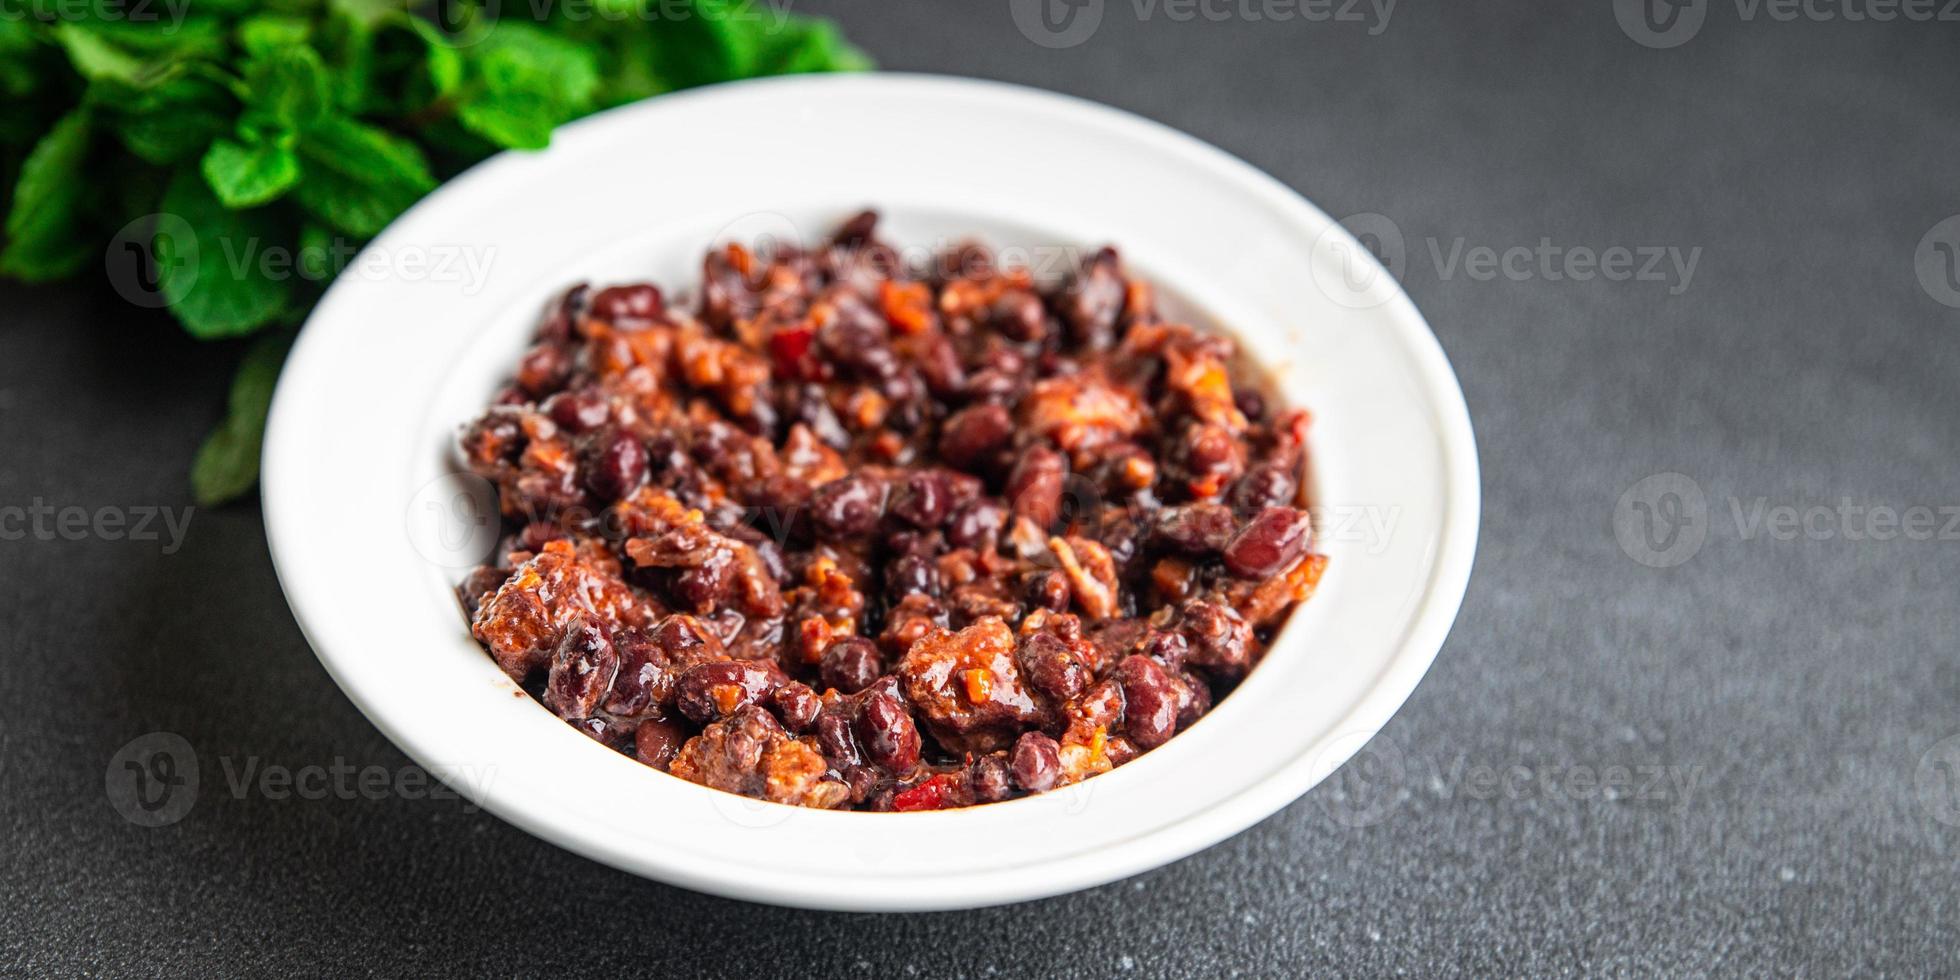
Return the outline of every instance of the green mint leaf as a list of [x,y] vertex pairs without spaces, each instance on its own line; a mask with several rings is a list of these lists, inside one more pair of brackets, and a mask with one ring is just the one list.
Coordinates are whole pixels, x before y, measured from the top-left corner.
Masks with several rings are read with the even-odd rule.
[[446,96],[458,90],[464,81],[465,68],[463,57],[451,41],[432,25],[420,19],[410,19],[411,30],[424,41],[426,48],[425,69],[435,95]]
[[275,141],[255,142],[242,144],[226,138],[213,143],[202,159],[201,170],[220,202],[228,208],[239,209],[257,206],[275,199],[292,187],[300,177],[298,158],[292,148]]
[[292,339],[283,332],[260,338],[245,354],[230,386],[227,417],[207,436],[197,453],[190,473],[193,492],[198,504],[211,507],[234,499],[248,492],[258,479],[266,418],[278,377]]
[[551,129],[590,110],[600,80],[597,59],[592,49],[549,32],[540,27],[513,22],[500,22],[484,41],[470,49],[474,57],[473,79],[480,89],[476,97],[460,106],[457,119],[465,128],[498,145],[513,148],[540,148],[548,144]]
[[97,82],[106,92],[93,100],[112,115],[111,127],[129,151],[149,164],[170,165],[201,154],[226,129],[237,110],[236,100],[221,86],[208,78],[185,74],[150,87],[107,95],[108,86]]
[[41,86],[43,77],[52,73],[45,70],[42,45],[34,27],[23,20],[0,18],[0,94],[11,100],[24,100]]
[[87,187],[81,171],[91,143],[92,117],[87,109],[78,109],[63,117],[35,146],[21,166],[6,224],[6,244],[0,252],[0,272],[27,280],[47,280],[71,274],[81,267],[97,246],[84,237],[80,225]]
[[80,75],[89,80],[109,79],[132,84],[139,83],[145,72],[145,61],[122,49],[89,28],[77,22],[58,23],[54,29],[54,37],[66,52],[71,64]]
[[273,132],[303,128],[321,117],[331,102],[330,80],[326,67],[316,52],[301,43],[267,50],[248,59],[245,68],[245,82],[251,109],[245,122],[247,128]]
[[291,270],[268,269],[260,263],[270,249],[282,243],[278,224],[266,210],[237,211],[226,208],[212,193],[196,167],[179,167],[165,192],[160,210],[182,219],[195,233],[188,242],[161,235],[154,244],[161,291],[169,308],[191,334],[203,338],[233,336],[253,332],[278,318],[284,309],[291,285]]
[[246,19],[237,27],[236,34],[240,47],[252,55],[272,56],[282,49],[305,44],[311,35],[312,26],[310,21],[301,17],[278,14],[261,14]]
[[416,145],[377,128],[340,116],[329,116],[302,134],[299,148],[307,178],[295,186],[294,195],[302,207],[332,227],[358,237],[371,237],[436,185],[426,161]]
[[846,41],[832,22],[814,18],[794,18],[779,29],[765,32],[758,40],[755,68],[758,74],[776,75],[798,73],[865,70],[873,66],[870,58]]

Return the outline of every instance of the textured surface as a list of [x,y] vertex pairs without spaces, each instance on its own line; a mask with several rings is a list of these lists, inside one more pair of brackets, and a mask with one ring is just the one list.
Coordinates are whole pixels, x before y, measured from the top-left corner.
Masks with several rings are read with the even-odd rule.
[[[407,763],[340,695],[302,642],[272,577],[255,506],[193,515],[183,541],[0,539],[1,717],[0,971],[333,974],[632,970],[756,977],[825,970],[863,976],[1036,974],[1066,961],[1081,972],[1206,977],[1228,973],[1953,972],[1958,828],[1943,739],[1960,732],[1955,532],[1871,540],[1872,518],[1835,510],[1784,541],[1767,530],[1776,508],[1960,506],[1960,312],[1932,300],[1913,272],[1921,235],[1960,207],[1950,162],[1960,158],[1958,24],[1782,21],[1711,3],[1698,37],[1667,51],[1634,44],[1603,3],[1543,5],[1542,12],[1411,1],[1380,23],[1173,19],[1176,3],[1108,0],[1093,38],[1060,51],[1026,41],[1000,4],[825,4],[889,67],[1001,77],[1096,98],[1172,123],[1249,159],[1336,213],[1389,217],[1406,245],[1405,282],[1453,357],[1478,428],[1486,497],[1482,546],[1463,613],[1433,672],[1358,765],[1252,831],[1177,865],[1099,890],[1019,907],[933,916],[834,916],[740,905],[646,883],[571,856],[453,801],[365,799],[284,800],[229,786],[227,765],[402,767]],[[232,350],[197,347],[104,289],[5,289],[0,302],[0,506],[185,507],[183,463],[214,414]],[[156,729],[180,733],[198,755],[204,785],[187,817],[163,829],[132,826],[107,801],[104,769],[125,742]],[[1700,553],[1669,569],[1635,562],[1615,538],[1616,503],[1638,479],[1680,472],[1703,492]],[[1450,256],[1544,243],[1556,258],[1577,247],[1701,249],[1692,278],[1550,281],[1536,257],[1484,278]]]

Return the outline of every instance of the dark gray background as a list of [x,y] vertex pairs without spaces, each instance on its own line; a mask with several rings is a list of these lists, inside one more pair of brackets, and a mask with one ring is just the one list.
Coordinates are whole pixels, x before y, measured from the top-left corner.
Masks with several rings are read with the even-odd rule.
[[[744,905],[661,887],[576,858],[452,801],[282,801],[230,793],[223,765],[407,765],[332,685],[297,632],[271,573],[256,505],[196,513],[180,552],[131,541],[0,541],[0,729],[6,847],[0,849],[0,964],[18,971],[514,974],[557,968],[775,976],[808,971],[863,975],[1437,973],[1953,972],[1957,806],[1941,741],[1960,732],[1954,539],[1870,541],[1860,516],[1815,520],[1815,532],[1780,541],[1748,521],[1755,507],[1958,505],[1960,312],[1937,302],[1914,274],[1921,236],[1960,208],[1960,23],[1782,22],[1720,0],[1688,43],[1660,51],[1633,42],[1604,2],[1520,6],[1405,0],[1386,23],[1174,20],[1169,8],[1109,0],[1095,36],[1065,51],[1031,44],[997,2],[823,3],[887,67],[997,77],[1082,95],[1166,121],[1252,161],[1337,215],[1384,214],[1407,242],[1405,282],[1455,362],[1478,432],[1485,496],[1481,548],[1461,617],[1428,678],[1357,767],[1247,833],[1177,865],[1083,894],[992,911],[908,916],[828,915]],[[185,461],[215,415],[234,350],[199,346],[94,284],[0,292],[0,505],[186,506]],[[121,745],[156,729],[182,734],[202,760],[204,789],[187,818],[161,830],[127,824],[104,795],[105,766]],[[1462,247],[1702,249],[1692,280],[1552,281],[1536,271],[1484,281],[1434,260]],[[1672,569],[1636,563],[1615,540],[1615,507],[1636,480],[1671,471],[1703,491],[1701,551]]]

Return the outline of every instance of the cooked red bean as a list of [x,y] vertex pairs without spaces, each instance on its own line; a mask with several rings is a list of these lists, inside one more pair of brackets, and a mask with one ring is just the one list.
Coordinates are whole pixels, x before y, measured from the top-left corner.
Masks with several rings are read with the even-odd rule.
[[1004,757],[1004,752],[977,757],[964,773],[964,790],[973,803],[995,802],[1006,799],[1012,794],[1012,786],[1008,763]]
[[913,472],[899,487],[891,503],[891,514],[919,529],[935,529],[946,519],[953,502],[953,492],[950,481],[944,473],[930,470]]
[[608,693],[619,665],[619,657],[607,628],[602,623],[581,619],[568,630],[553,656],[546,688],[546,703],[560,715],[569,720],[581,720],[591,716]]
[[1015,465],[1007,481],[1006,494],[1014,514],[1028,519],[1039,528],[1047,530],[1060,515],[1067,470],[1066,461],[1054,450],[1043,447],[1035,447],[1026,452]]
[[1271,507],[1261,512],[1236,535],[1224,551],[1223,558],[1226,568],[1239,577],[1256,579],[1268,577],[1284,571],[1305,554],[1310,541],[1310,522],[1305,512],[1289,507]]
[[1139,747],[1147,750],[1163,743],[1175,733],[1178,716],[1177,694],[1170,677],[1156,661],[1148,657],[1132,655],[1118,664],[1117,675],[1123,689],[1125,705],[1125,728],[1130,739]]
[[1054,787],[1060,775],[1059,745],[1054,739],[1040,732],[1031,731],[1023,734],[1013,747],[1010,764],[1010,773],[1015,784],[1028,792],[1043,792]]
[[549,398],[543,405],[543,409],[562,429],[575,434],[596,428],[606,422],[610,413],[610,407],[604,399],[591,392],[561,391]]
[[858,734],[868,760],[883,767],[894,775],[901,775],[914,769],[920,760],[921,740],[917,727],[894,682],[887,680],[866,692],[859,720]]
[[688,737],[685,727],[675,721],[664,719],[649,719],[640,723],[635,732],[635,756],[643,763],[658,769],[665,770]]
[[830,643],[821,655],[821,678],[824,685],[847,694],[859,692],[874,683],[883,672],[883,666],[875,643],[863,637],[853,635],[838,639]]
[[820,536],[840,541],[864,536],[876,528],[883,514],[886,496],[885,487],[877,481],[862,475],[843,476],[816,489],[811,501],[813,520]]
[[800,733],[807,731],[814,725],[822,707],[822,702],[808,685],[792,681],[775,689],[770,698],[777,715],[786,729],[791,732]]
[[602,500],[613,501],[625,498],[646,479],[648,468],[648,457],[645,447],[638,439],[622,430],[603,435],[592,444],[586,463],[586,487]]
[[1254,665],[1322,569],[1300,493],[1309,416],[1277,399],[1227,337],[1165,319],[1113,249],[1096,250],[1056,286],[970,242],[921,264],[879,238],[877,214],[864,211],[815,248],[718,246],[703,258],[692,310],[670,309],[655,283],[576,286],[552,302],[508,382],[458,440],[466,466],[497,489],[502,522],[492,563],[472,570],[457,589],[472,631],[504,671],[590,738],[686,780],[775,802],[866,810],[915,810],[988,803],[1069,785],[1148,753],[1199,718]]
[[773,662],[731,660],[699,664],[682,672],[676,683],[676,707],[686,718],[703,724],[731,716],[742,707],[765,698],[788,680]]
[[653,285],[641,283],[604,289],[593,295],[589,301],[588,312],[594,317],[620,325],[654,320],[664,315],[664,302],[660,290]]
[[1068,701],[1081,695],[1093,678],[1093,673],[1083,657],[1061,640],[1049,633],[1037,633],[1025,639],[1017,655],[1029,683],[1037,691],[1057,703]]
[[1208,503],[1195,503],[1166,508],[1159,512],[1151,529],[1151,542],[1186,555],[1200,557],[1222,553],[1238,529],[1238,523],[1229,507]]

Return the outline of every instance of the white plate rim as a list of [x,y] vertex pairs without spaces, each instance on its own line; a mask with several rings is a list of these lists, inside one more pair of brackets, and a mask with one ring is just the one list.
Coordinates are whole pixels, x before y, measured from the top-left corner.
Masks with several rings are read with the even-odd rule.
[[[1246,787],[1202,815],[1138,838],[1123,838],[1035,868],[1015,867],[948,880],[899,883],[900,875],[873,876],[878,884],[862,894],[838,895],[830,881],[731,879],[710,860],[690,865],[622,850],[591,830],[541,818],[536,810],[492,788],[459,787],[477,803],[533,833],[599,860],[703,891],[757,900],[814,907],[877,909],[970,907],[1054,894],[1106,882],[1182,857],[1245,829],[1299,796],[1359,749],[1404,702],[1434,659],[1460,607],[1474,553],[1480,504],[1476,454],[1467,409],[1444,353],[1413,305],[1398,287],[1385,305],[1431,399],[1446,472],[1444,525],[1420,607],[1402,634],[1401,652],[1384,666],[1374,687],[1328,735],[1362,735],[1304,750],[1263,783]],[[1284,185],[1223,151],[1147,119],[1086,101],[997,82],[886,73],[868,76],[817,76],[749,81],[673,94],[600,114],[568,127],[567,134],[608,126],[685,101],[771,97],[790,86],[827,88],[829,97],[850,90],[929,87],[951,99],[999,100],[1077,117],[1168,153],[1188,156],[1304,227],[1345,238],[1337,223]],[[364,285],[343,279],[334,285],[303,329],[285,368],[267,426],[263,489],[265,520],[275,568],[303,632],[336,682],[388,737],[418,761],[430,759],[425,733],[383,709],[348,671],[347,651],[330,649],[309,597],[301,588],[303,552],[287,480],[301,446],[290,437],[305,421],[290,394],[289,380],[307,371],[328,339],[326,327],[348,291]],[[457,178],[398,220],[393,230],[461,194],[503,160],[500,156]],[[829,815],[857,819],[932,819],[943,815]]]

